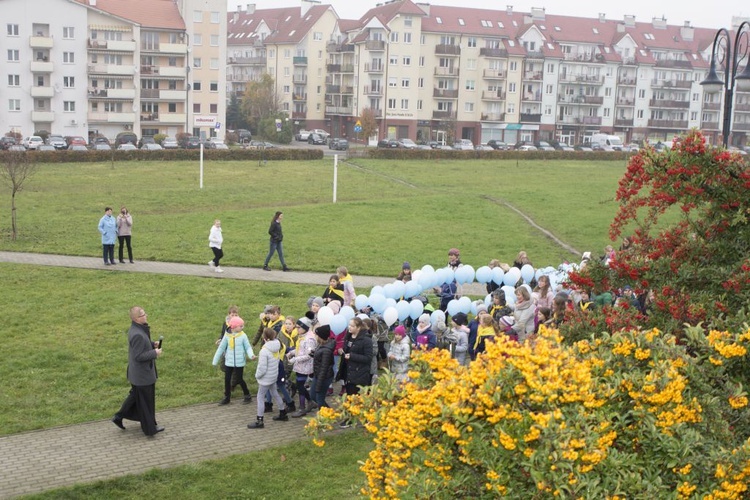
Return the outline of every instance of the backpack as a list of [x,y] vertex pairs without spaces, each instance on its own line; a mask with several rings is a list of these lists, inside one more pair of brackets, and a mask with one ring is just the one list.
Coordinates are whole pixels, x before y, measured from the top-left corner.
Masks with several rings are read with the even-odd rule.
[[417,346],[421,347],[425,350],[428,346],[428,336],[423,334],[421,334],[416,337],[416,342]]

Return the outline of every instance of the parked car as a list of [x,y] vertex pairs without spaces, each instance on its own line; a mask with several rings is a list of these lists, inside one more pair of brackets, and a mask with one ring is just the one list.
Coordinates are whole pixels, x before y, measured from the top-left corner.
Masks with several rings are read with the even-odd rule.
[[93,139],[92,144],[95,145],[100,144],[104,144],[110,146],[111,146],[109,139],[103,136],[98,136]]
[[65,137],[66,145],[67,145],[66,149],[71,149],[71,146],[76,145],[81,145],[85,147],[87,146],[87,142],[83,137],[79,136],[67,136]]
[[302,129],[303,130],[299,130],[295,136],[295,140],[298,141],[303,142],[307,142],[310,134],[310,131]]
[[518,151],[536,151],[537,149],[534,145],[530,144],[524,144],[517,148]]
[[180,146],[179,145],[176,139],[172,137],[165,137],[162,141],[161,145],[163,149],[176,149]]
[[474,149],[474,145],[471,140],[467,139],[462,139],[460,140],[455,142],[453,148],[459,150],[464,150],[469,151]]
[[629,152],[632,153],[636,153],[640,151],[640,146],[635,143],[631,143],[624,146],[623,151]]
[[154,140],[153,136],[143,136],[139,141],[136,146],[140,149],[145,149],[142,147],[146,144],[155,144],[155,140]]
[[553,151],[556,149],[555,148],[545,141],[536,141],[534,144],[537,150],[548,151]]
[[436,141],[429,141],[425,144],[427,145],[432,149],[437,149],[440,145],[441,144]]
[[112,148],[109,144],[105,143],[95,143],[93,146],[93,150],[98,151],[108,151],[112,150]]
[[549,143],[555,150],[560,151],[574,151],[573,147],[564,142],[554,141],[550,141]]
[[43,139],[39,136],[28,136],[22,141],[22,145],[28,150],[34,150],[44,143]]
[[398,148],[399,146],[399,142],[394,139],[383,139],[378,142],[377,147],[380,148]]
[[76,144],[71,144],[68,148],[68,150],[73,151],[89,151],[86,145]]
[[317,134],[321,136],[325,139],[326,139],[326,141],[330,134],[324,130],[322,129],[314,129],[310,132]]
[[67,145],[63,136],[61,135],[49,135],[46,141],[46,144],[52,146],[56,149],[65,149]]
[[579,144],[573,147],[575,151],[589,152],[593,151],[591,147],[587,144]]
[[530,146],[534,148],[536,151],[536,147],[531,142],[527,141],[518,141],[513,147],[514,150],[521,150],[520,148],[524,146]]
[[181,143],[181,147],[185,149],[199,149],[201,142],[200,138],[196,136],[184,136]]
[[0,149],[4,150],[8,150],[10,147],[17,144],[17,142],[15,138],[10,136],[3,136],[0,140]]
[[317,133],[311,133],[308,137],[308,141],[306,141],[310,144],[317,145],[325,145],[327,141],[325,137]]
[[26,149],[23,145],[19,144],[13,144],[9,146],[7,150],[9,151],[24,152],[26,151]]
[[132,132],[126,131],[118,133],[115,139],[114,146],[119,149],[120,144],[131,143],[134,147],[138,143],[137,136]]
[[494,148],[491,147],[486,144],[479,144],[481,145],[477,145],[475,148],[476,151],[494,151]]
[[137,148],[134,144],[127,142],[128,143],[119,144],[116,149],[119,150],[123,150],[128,151],[137,150]]
[[223,140],[220,140],[213,138],[208,142],[211,142],[213,146],[213,149],[223,149],[225,150],[230,148],[225,144]]
[[331,143],[330,148],[331,149],[336,150],[345,151],[349,149],[349,145],[348,140],[344,139],[337,139]]
[[35,150],[38,151],[57,151],[57,150],[54,146],[47,144],[42,144]]
[[417,149],[422,150],[431,150],[433,149],[430,145],[424,144],[422,144],[417,146]]
[[238,142],[241,144],[246,144],[252,141],[252,135],[250,131],[246,129],[238,129],[234,132],[237,134],[238,138]]
[[417,146],[415,142],[408,138],[405,138],[398,140],[399,147],[407,149],[415,149]]
[[489,146],[496,150],[509,150],[510,146],[504,142],[498,140],[492,139],[487,142],[487,146]]
[[164,148],[160,145],[155,143],[144,143],[140,148],[141,150],[152,151],[158,150],[162,150]]

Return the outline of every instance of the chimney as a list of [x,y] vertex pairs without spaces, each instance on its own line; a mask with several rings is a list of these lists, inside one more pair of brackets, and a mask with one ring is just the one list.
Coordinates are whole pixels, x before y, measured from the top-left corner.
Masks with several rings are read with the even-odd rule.
[[601,23],[605,23],[606,19],[606,14],[604,13],[599,13],[599,22]]
[[683,40],[689,42],[694,40],[694,33],[695,31],[693,27],[691,27],[690,21],[685,21],[684,26],[680,28],[680,35]]
[[247,4],[246,9],[247,14],[249,15],[253,15],[255,12],[256,4]]
[[511,16],[513,13],[513,6],[511,5],[506,5],[506,12],[508,16]]
[[635,26],[635,16],[633,15],[625,15],[624,18],[624,23],[625,27],[634,28]]
[[652,25],[654,29],[666,29],[667,27],[667,22],[666,18],[663,16],[660,18],[652,18]]
[[532,7],[530,12],[532,20],[537,21],[545,21],[545,9],[543,6],[542,8]]
[[240,12],[239,10],[233,13],[233,21],[235,24],[237,23],[239,19]]
[[429,17],[430,15],[430,4],[428,3],[417,3],[416,5]]
[[97,3],[96,0],[89,0],[89,5],[93,7],[96,7]]

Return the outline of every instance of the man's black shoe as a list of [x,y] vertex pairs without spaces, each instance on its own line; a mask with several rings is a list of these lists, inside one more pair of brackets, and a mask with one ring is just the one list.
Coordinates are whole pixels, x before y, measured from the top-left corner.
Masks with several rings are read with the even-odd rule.
[[156,433],[163,432],[165,429],[165,427],[161,426],[157,426],[156,429]]
[[126,429],[124,425],[123,424],[122,418],[119,418],[116,414],[111,420],[116,426],[123,430],[125,430]]

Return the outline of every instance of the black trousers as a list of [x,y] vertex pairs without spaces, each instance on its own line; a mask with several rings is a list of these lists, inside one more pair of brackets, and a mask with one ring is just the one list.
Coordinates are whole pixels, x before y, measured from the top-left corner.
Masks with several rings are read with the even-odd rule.
[[247,385],[243,378],[244,367],[234,367],[226,366],[225,377],[225,392],[224,390],[225,397],[229,398],[231,394],[233,375],[234,374],[235,385],[239,385],[241,388],[245,396],[249,395],[250,393]]
[[124,243],[127,247],[127,249],[129,260],[132,264],[133,260],[131,242],[131,235],[127,235],[121,236],[118,235],[119,247],[119,261],[122,262],[124,261],[123,254],[123,249]]
[[103,252],[103,258],[105,265],[109,262],[113,264],[115,263],[114,258],[114,250],[115,244],[102,244]]
[[119,418],[131,420],[140,422],[143,433],[148,436],[155,435],[157,424],[155,418],[155,384],[140,386],[131,385],[131,390],[123,403],[121,408],[116,414]]
[[219,263],[220,259],[224,256],[222,249],[214,247],[210,247],[214,254],[214,258],[213,261],[215,265],[215,266],[219,267]]

